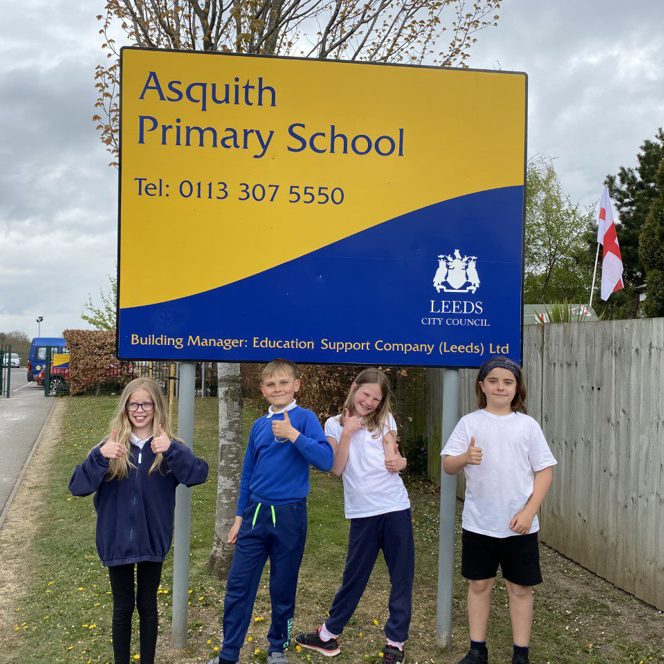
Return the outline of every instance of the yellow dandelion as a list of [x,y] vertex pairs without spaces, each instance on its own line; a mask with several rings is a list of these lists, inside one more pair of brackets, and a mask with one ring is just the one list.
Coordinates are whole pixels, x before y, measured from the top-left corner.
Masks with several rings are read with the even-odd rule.
[[208,639],[207,641],[207,645],[211,645],[212,641],[211,643],[211,639]]
[[302,647],[300,645],[296,645],[295,649],[298,653],[302,651]]
[[256,655],[260,654],[261,651],[260,648],[255,648],[254,653]]
[[81,586],[77,588],[79,589],[77,590],[81,591],[85,591],[86,588],[82,586]]
[[71,651],[73,648],[73,646],[71,645],[67,647],[67,651]]
[[133,657],[134,660],[136,661],[140,660],[140,655],[138,654],[134,654]]
[[373,621],[372,621],[375,626],[378,626],[379,625],[379,621],[378,620],[374,618]]
[[219,651],[219,646],[214,646],[213,650],[214,650],[215,653]]
[[256,616],[254,619],[255,622],[262,622],[266,619],[262,616]]
[[253,636],[249,635],[247,638],[247,642],[252,642],[253,640]]

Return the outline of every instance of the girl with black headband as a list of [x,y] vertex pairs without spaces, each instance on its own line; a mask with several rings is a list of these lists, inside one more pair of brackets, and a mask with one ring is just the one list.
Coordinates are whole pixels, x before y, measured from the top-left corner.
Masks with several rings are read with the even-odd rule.
[[462,575],[469,580],[468,595],[468,614],[470,633],[470,650],[458,664],[489,664],[486,641],[491,594],[499,565],[507,587],[513,635],[512,664],[529,664],[529,647],[533,607],[533,586],[542,582],[539,560],[537,512],[552,483],[555,461],[538,423],[525,413],[526,390],[521,368],[509,358],[500,356],[489,359],[480,369],[476,380],[477,410],[461,418],[442,451],[444,471],[455,475],[463,469],[466,477],[466,488],[462,522]]

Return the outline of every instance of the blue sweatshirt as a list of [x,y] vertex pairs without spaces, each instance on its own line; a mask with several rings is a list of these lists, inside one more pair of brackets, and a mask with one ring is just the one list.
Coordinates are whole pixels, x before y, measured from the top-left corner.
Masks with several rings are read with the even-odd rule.
[[69,482],[69,489],[74,496],[85,496],[95,493],[94,504],[97,514],[96,543],[99,556],[105,567],[148,561],[163,562],[172,544],[175,498],[175,488],[181,483],[189,487],[205,482],[208,472],[208,464],[199,458],[184,444],[173,440],[165,454],[160,469],[147,474],[155,458],[150,445],[151,438],[140,451],[132,442],[130,460],[135,466],[124,479],[107,481],[105,477],[109,467],[109,460],[102,456],[99,445],[93,449],[83,463],[76,467]]
[[282,413],[262,417],[255,421],[250,433],[242,471],[237,511],[237,515],[241,516],[250,502],[259,502],[271,505],[285,504],[306,498],[309,493],[309,464],[327,473],[332,467],[334,459],[334,453],[316,416],[309,410],[296,406],[288,411],[291,425],[301,433],[294,442],[276,442],[271,426],[273,421],[283,419]]

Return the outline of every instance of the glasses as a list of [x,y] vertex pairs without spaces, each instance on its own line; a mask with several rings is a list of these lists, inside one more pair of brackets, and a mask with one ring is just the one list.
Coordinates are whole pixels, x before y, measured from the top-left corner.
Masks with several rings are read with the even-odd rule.
[[154,404],[150,401],[141,403],[133,402],[127,402],[127,410],[130,412],[136,412],[141,407],[144,412],[149,412],[153,410]]

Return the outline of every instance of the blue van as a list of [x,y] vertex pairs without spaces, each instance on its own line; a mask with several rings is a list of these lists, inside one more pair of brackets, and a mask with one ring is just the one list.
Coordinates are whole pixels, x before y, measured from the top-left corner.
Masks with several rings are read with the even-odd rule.
[[45,364],[47,353],[47,347],[51,347],[51,358],[56,353],[67,353],[65,338],[36,337],[32,339],[28,360],[27,371],[27,378],[28,382],[35,381],[40,372],[45,368]]

